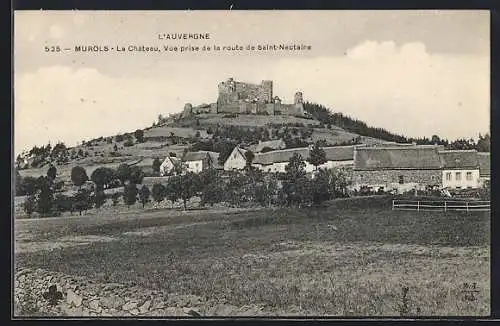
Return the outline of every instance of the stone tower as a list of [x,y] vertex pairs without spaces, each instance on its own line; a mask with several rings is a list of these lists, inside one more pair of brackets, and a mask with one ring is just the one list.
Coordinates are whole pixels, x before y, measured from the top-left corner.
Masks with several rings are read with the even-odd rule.
[[271,80],[263,80],[261,84],[262,90],[262,101],[263,99],[265,103],[272,103],[273,101],[273,81]]
[[294,104],[303,104],[303,96],[302,92],[299,92],[299,91],[295,93],[294,98]]

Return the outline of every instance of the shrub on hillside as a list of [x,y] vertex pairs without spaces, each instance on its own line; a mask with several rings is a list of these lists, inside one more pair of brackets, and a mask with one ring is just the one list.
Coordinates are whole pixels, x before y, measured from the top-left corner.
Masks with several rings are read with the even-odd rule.
[[126,147],[130,147],[134,145],[134,143],[132,139],[128,139],[124,142],[124,146]]

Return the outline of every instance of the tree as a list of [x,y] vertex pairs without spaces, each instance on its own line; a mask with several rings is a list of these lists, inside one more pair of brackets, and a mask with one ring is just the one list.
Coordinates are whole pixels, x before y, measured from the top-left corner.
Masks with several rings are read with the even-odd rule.
[[137,140],[137,141],[141,143],[145,141],[144,138],[144,131],[139,129],[134,132],[134,135]]
[[53,206],[54,200],[54,194],[52,186],[52,183],[48,177],[42,176],[38,179],[39,193],[38,191],[37,204],[36,211],[43,217],[47,216],[51,211]]
[[125,181],[129,181],[131,176],[131,168],[128,164],[124,163],[122,164],[120,164],[116,172],[116,176],[120,181],[123,187],[124,184],[125,186]]
[[88,177],[86,171],[83,167],[77,166],[75,166],[71,171],[71,179],[74,185],[81,187],[87,180],[88,182]]
[[211,183],[204,186],[203,186],[202,190],[201,199],[201,205],[203,205],[208,204],[212,206],[216,203],[221,202],[223,199],[223,195],[226,189],[225,188],[223,182],[219,180],[215,180],[215,181]]
[[95,207],[98,209],[104,205],[107,199],[107,198],[103,190],[101,189],[97,189],[94,195],[93,200]]
[[273,178],[267,178],[257,187],[256,192],[256,199],[258,203],[265,207],[271,207],[272,203],[276,202],[276,197],[278,193],[278,186],[277,181]]
[[47,177],[48,177],[50,181],[54,181],[56,177],[57,173],[57,170],[55,166],[51,164],[47,172]]
[[103,190],[101,189],[106,189],[109,185],[116,177],[115,171],[113,169],[105,167],[100,167],[98,168],[92,172],[90,179],[95,183],[97,188]]
[[143,172],[141,167],[137,166],[133,166],[130,170],[130,176],[129,181],[132,183],[137,184],[141,184],[144,178],[144,172]]
[[297,205],[300,207],[302,203],[307,201],[307,199],[311,194],[310,184],[307,179],[305,169],[305,164],[301,155],[296,153],[290,158],[289,162],[285,168],[286,171],[284,177],[283,183],[283,187],[282,191],[286,197],[286,201],[288,205]]
[[92,207],[92,199],[90,191],[88,189],[80,188],[75,195],[73,199],[75,209],[78,210],[80,216],[81,216],[83,211],[87,211],[88,209]]
[[35,195],[34,194],[30,194],[25,200],[23,204],[23,209],[30,218],[32,214],[34,212],[35,212],[37,205],[37,199]]
[[334,197],[330,189],[332,188],[330,184],[333,180],[330,177],[330,173],[325,169],[319,169],[314,177],[314,182],[312,182],[312,200],[314,204],[319,204]]
[[143,208],[144,208],[147,203],[150,202],[150,192],[149,188],[145,185],[143,185],[139,191],[139,198]]
[[153,172],[154,172],[158,174],[160,172],[160,168],[162,163],[158,157],[155,157],[154,162],[153,160],[152,166]]
[[245,152],[245,156],[246,166],[247,169],[250,169],[253,161],[255,157],[255,154],[250,150],[249,150]]
[[479,135],[479,139],[477,143],[477,151],[480,152],[490,152],[491,150],[491,141],[490,136],[488,133],[483,136],[480,133]]
[[184,208],[184,210],[187,210],[187,201],[191,198],[197,194],[200,189],[200,183],[199,176],[192,172],[187,172],[186,174],[173,176],[169,181],[169,185],[167,195],[172,202],[174,202],[178,199],[182,199]]
[[326,155],[325,151],[320,147],[320,143],[316,142],[313,146],[310,152],[310,156],[308,160],[308,162],[315,166],[316,171],[320,165],[325,163],[327,162]]
[[58,213],[61,213],[66,211],[73,212],[73,202],[71,198],[67,196],[62,194],[58,194],[55,198],[55,207]]
[[166,195],[166,187],[163,185],[159,183],[155,183],[152,188],[152,194],[153,200],[157,202],[158,204],[165,199]]
[[27,176],[28,177],[21,178],[19,188],[15,191],[18,192],[16,195],[20,196],[29,195],[27,196],[34,195],[38,189],[38,181],[37,179],[33,177]]
[[137,195],[138,191],[135,183],[129,183],[124,187],[124,191],[123,195],[124,203],[128,206],[135,204],[137,200]]

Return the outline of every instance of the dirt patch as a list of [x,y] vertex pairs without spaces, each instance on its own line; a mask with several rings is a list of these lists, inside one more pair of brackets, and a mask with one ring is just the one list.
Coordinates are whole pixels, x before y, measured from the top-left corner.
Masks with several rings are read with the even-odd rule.
[[34,252],[41,251],[45,250],[50,251],[67,247],[80,246],[88,245],[95,242],[106,242],[115,241],[116,239],[111,237],[103,236],[99,236],[87,235],[89,236],[69,237],[69,236],[60,238],[54,241],[32,242],[21,241],[17,241],[15,245],[15,252],[18,253]]
[[158,227],[157,226],[153,227],[142,228],[134,231],[130,231],[122,233],[122,235],[127,236],[147,236],[172,230],[181,229],[187,228],[200,225],[204,225],[209,224],[214,222],[196,222],[194,223],[184,224],[173,226],[169,225]]

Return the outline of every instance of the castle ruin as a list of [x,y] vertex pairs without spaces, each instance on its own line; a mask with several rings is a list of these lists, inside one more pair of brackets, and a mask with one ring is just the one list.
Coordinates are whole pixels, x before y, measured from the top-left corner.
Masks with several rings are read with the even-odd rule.
[[269,80],[264,80],[259,84],[246,83],[236,81],[232,78],[230,78],[218,84],[218,98],[216,103],[208,104],[204,104],[193,108],[188,102],[184,109],[183,116],[188,116],[193,114],[208,113],[256,114],[304,116],[303,96],[302,92],[296,92],[294,96],[294,104],[283,104],[278,96],[273,96],[273,81]]

